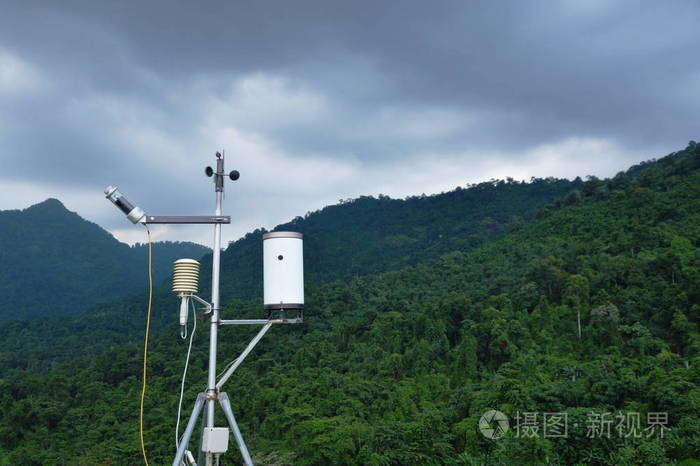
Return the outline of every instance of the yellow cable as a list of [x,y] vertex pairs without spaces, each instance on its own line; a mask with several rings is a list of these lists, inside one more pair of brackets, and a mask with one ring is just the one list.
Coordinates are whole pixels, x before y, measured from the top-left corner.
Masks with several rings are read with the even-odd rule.
[[148,266],[149,288],[149,294],[147,318],[144,345],[143,368],[143,382],[140,400],[139,432],[142,455],[146,466],[149,465],[146,452],[144,438],[144,431],[143,426],[144,422],[144,402],[147,385],[147,368],[148,346],[150,323],[152,303],[153,282],[152,281],[152,248],[151,235],[147,225],[144,225],[147,231],[148,239]]

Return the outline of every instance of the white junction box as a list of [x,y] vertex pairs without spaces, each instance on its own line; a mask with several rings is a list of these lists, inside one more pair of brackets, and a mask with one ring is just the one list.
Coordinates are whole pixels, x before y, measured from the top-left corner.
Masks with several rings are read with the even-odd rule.
[[206,427],[203,432],[202,451],[206,453],[210,453],[217,454],[226,452],[228,448],[229,432],[229,428],[213,427]]

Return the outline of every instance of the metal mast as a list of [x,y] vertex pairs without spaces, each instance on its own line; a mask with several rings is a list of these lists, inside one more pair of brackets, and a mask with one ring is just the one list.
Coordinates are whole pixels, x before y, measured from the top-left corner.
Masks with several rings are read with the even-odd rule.
[[[212,308],[210,324],[210,343],[208,377],[207,390],[207,406],[206,427],[214,427],[215,402],[217,393],[216,382],[217,346],[218,331],[220,307],[220,262],[221,240],[221,224],[214,224],[214,244],[212,266]],[[215,183],[216,205],[215,216],[222,216],[223,177],[224,169],[224,158],[217,152],[217,167],[215,177]]]
[[[206,307],[206,312],[210,312],[210,342],[207,387],[205,391],[198,394],[189,420],[180,440],[172,465],[181,466],[185,464],[196,465],[187,447],[200,415],[206,406],[202,422],[204,428],[201,451],[206,454],[205,460],[206,466],[213,466],[215,459],[228,450],[228,428],[215,428],[215,409],[217,402],[221,406],[244,462],[248,466],[254,465],[234,416],[230,401],[226,393],[219,391],[273,324],[297,324],[303,322],[303,306],[297,309],[297,316],[290,318],[286,317],[284,305],[280,304],[278,318],[273,318],[271,310],[267,319],[255,319],[221,320],[220,285],[221,229],[222,224],[230,224],[230,216],[222,216],[222,203],[224,188],[224,159],[223,154],[216,152],[216,170],[206,167],[205,174],[209,177],[214,177],[216,202],[214,216],[152,216],[130,203],[116,187],[109,186],[105,191],[105,196],[121,210],[133,224],[214,224],[214,244],[212,256],[212,289],[211,304],[194,294],[183,295],[183,299],[193,299]],[[219,325],[262,325],[261,329],[244,350],[228,367],[218,382],[216,380],[218,329]],[[227,175],[233,182],[239,178],[239,171],[233,170]]]

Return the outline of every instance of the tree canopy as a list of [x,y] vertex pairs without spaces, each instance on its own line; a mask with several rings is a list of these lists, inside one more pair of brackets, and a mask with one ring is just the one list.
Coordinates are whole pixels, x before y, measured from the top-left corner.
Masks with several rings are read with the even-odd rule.
[[[305,324],[274,328],[235,374],[228,389],[241,429],[258,464],[458,465],[463,464],[696,464],[700,454],[700,272],[700,146],[691,143],[686,149],[603,180],[592,178],[540,209],[531,221],[507,226],[503,233],[470,249],[438,253],[394,270],[308,283]],[[16,369],[0,380],[0,455],[9,464],[139,464],[136,418],[141,353],[136,338],[90,353],[59,360],[40,374],[30,369]],[[152,342],[145,438],[153,464],[167,464],[172,458],[177,391],[186,345],[173,325],[164,325]],[[186,400],[193,400],[206,381],[206,333],[196,335]],[[226,328],[220,332],[220,368],[237,355],[251,336],[252,329]],[[479,418],[491,409],[509,416],[510,428],[502,438],[490,439],[479,432]],[[222,311],[225,317],[261,316],[259,300],[231,300]],[[544,436],[546,413],[567,420],[565,436]],[[230,448],[224,464],[237,464],[237,454]],[[578,338],[577,313],[582,324]]]

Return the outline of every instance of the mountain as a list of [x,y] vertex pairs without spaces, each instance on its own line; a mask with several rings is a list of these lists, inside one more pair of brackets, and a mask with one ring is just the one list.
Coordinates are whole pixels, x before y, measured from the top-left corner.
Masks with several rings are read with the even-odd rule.
[[[466,251],[493,239],[529,220],[539,209],[581,187],[584,183],[579,179],[572,181],[552,178],[542,179],[533,178],[530,182],[518,182],[511,179],[490,181],[431,196],[412,196],[405,199],[394,199],[381,195],[377,198],[369,196],[346,200],[275,227],[277,231],[288,230],[302,232],[305,236],[304,240],[305,280],[309,283],[329,282],[342,277],[358,276],[398,269],[417,264],[449,251]],[[262,296],[262,230],[256,230],[230,245],[222,255],[222,273],[221,294],[226,298],[250,299]],[[203,267],[203,280],[209,279],[210,261]]]
[[[147,286],[147,253],[145,244],[131,247],[118,241],[110,234],[98,226],[67,210],[61,202],[55,199],[47,200],[23,210],[0,211],[0,293],[9,305],[0,307],[0,319],[43,317],[60,317],[79,313],[100,303],[106,303],[133,294]],[[173,260],[182,257],[201,257],[210,250],[194,243],[167,243],[157,243],[154,255],[154,278],[162,280],[168,274]]]
[[[603,180],[591,177],[577,189],[539,210],[530,222],[518,223],[471,250],[451,252],[393,271],[308,284],[306,319],[303,325],[274,327],[240,368],[227,387],[240,427],[257,464],[327,465],[332,464],[406,465],[471,464],[695,464],[700,454],[700,248],[700,146],[690,143],[686,149]],[[140,366],[140,342],[124,343],[64,360],[43,371],[16,371],[0,380],[0,457],[8,464],[139,464],[140,454],[136,432]],[[173,325],[152,341],[146,414],[146,443],[152,464],[167,464],[172,458],[177,389],[187,346]],[[187,408],[206,381],[207,331],[197,330],[186,390]],[[237,356],[255,331],[250,328],[226,328],[220,334],[220,369]],[[478,431],[481,416],[494,408],[510,417],[510,428],[502,439],[488,439]],[[222,313],[242,317],[260,314],[259,301],[229,301]],[[544,436],[545,415],[554,416],[568,428],[563,434]],[[238,461],[233,443],[224,460]],[[603,429],[598,436],[590,425]]]
[[[397,269],[415,264],[453,250],[465,251],[497,237],[529,220],[537,210],[582,186],[581,179],[571,181],[549,178],[531,180],[528,184],[511,180],[487,182],[432,196],[414,196],[403,200],[368,197],[345,201],[278,226],[276,230],[289,229],[305,233],[305,279],[308,286],[341,278]],[[141,293],[95,307],[86,313],[63,319],[59,326],[50,321],[27,322],[20,320],[6,322],[0,332],[4,344],[0,351],[0,371],[21,370],[40,370],[81,353],[88,346],[94,351],[140,338],[143,326],[147,295]],[[222,256],[221,299],[262,299],[262,230],[257,230],[228,245]],[[177,307],[169,285],[156,280],[153,305],[153,334],[173,320]],[[211,254],[203,258],[200,289],[206,299],[210,286]],[[133,264],[114,264],[111,274],[118,275],[127,267],[145,273],[145,266],[134,268]],[[156,258],[164,255],[158,245],[154,250]]]

